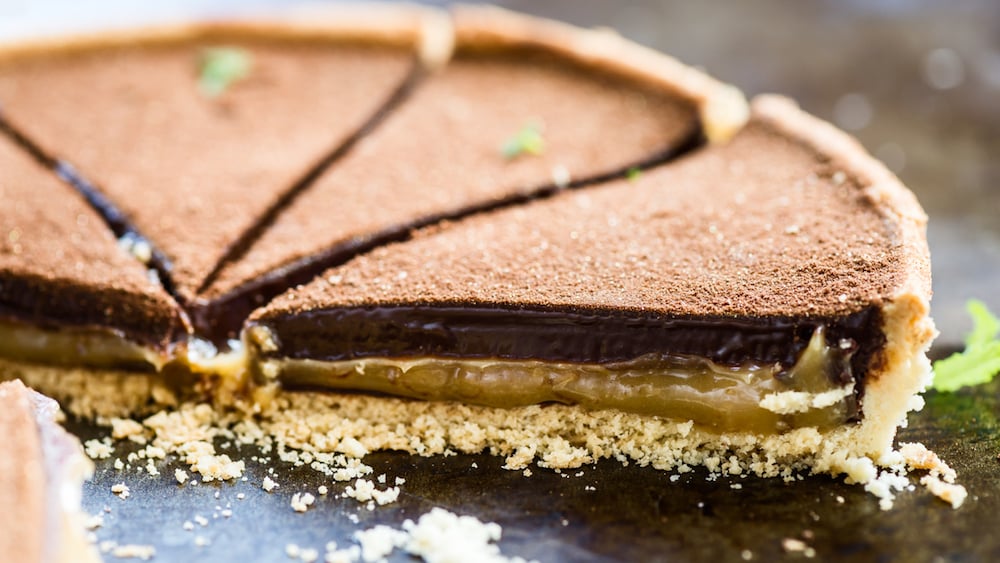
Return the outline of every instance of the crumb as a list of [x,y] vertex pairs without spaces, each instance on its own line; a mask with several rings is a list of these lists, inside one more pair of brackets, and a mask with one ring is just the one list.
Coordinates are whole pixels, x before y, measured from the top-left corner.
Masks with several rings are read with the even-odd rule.
[[120,458],[115,459],[115,460],[113,465],[116,470],[120,471],[124,469],[125,465]]
[[378,525],[372,528],[354,533],[354,538],[360,545],[362,559],[367,562],[383,560],[397,548],[405,545],[408,538],[407,533],[384,525]]
[[111,492],[117,495],[122,499],[127,499],[130,495],[130,491],[128,486],[123,483],[119,483],[111,486]]
[[376,490],[372,491],[372,496],[377,503],[381,506],[395,502],[398,498],[400,491],[399,487],[393,487],[383,490]]
[[197,535],[194,539],[194,543],[196,547],[204,547],[210,545],[210,540],[203,536]]
[[186,471],[180,469],[176,469],[174,473],[175,478],[178,483],[182,485],[188,480],[188,475]]
[[366,502],[372,499],[372,493],[375,489],[375,484],[370,480],[358,478],[355,482],[353,486],[348,486],[345,491],[344,496],[346,498],[353,498],[360,502]]
[[290,504],[294,511],[299,512],[306,512],[310,506],[314,503],[315,497],[307,492],[305,493],[295,493],[292,498]]
[[200,515],[195,515],[194,518],[195,522],[199,525],[206,528],[209,522],[208,519]]
[[245,469],[245,461],[232,461],[227,454],[217,455],[206,454],[197,458],[195,462],[191,467],[192,470],[202,475],[202,480],[206,482],[216,480],[225,481],[241,477]]
[[92,459],[108,459],[114,451],[109,439],[106,438],[103,440],[94,439],[88,440],[84,443],[84,452]]
[[730,485],[730,487],[731,489],[738,490],[742,489],[742,484],[738,483],[734,483]]
[[112,418],[110,421],[112,429],[111,437],[116,440],[128,438],[139,443],[145,444],[145,440],[143,436],[144,428],[142,424],[132,419],[116,418]]
[[154,547],[150,545],[124,544],[126,545],[115,545],[110,551],[113,556],[119,558],[137,558],[143,560],[147,560],[152,559],[155,555],[156,551]]
[[532,471],[529,469],[531,468],[525,468],[523,471],[523,476],[526,477],[531,477],[532,475]]
[[318,560],[319,556],[318,550],[311,548],[301,550],[299,557],[303,563],[313,563]]
[[194,529],[194,524],[190,521],[186,521],[182,524],[182,528],[186,531],[193,531]]
[[297,559],[301,553],[300,547],[296,544],[287,544],[285,547],[285,553],[288,557],[293,559]]
[[233,514],[232,510],[230,509],[224,509],[221,511],[221,515],[225,518],[230,518]]
[[265,477],[262,483],[262,488],[267,492],[272,492],[276,488],[280,486],[269,477],[265,476]]
[[803,551],[807,547],[805,543],[800,540],[792,538],[784,538],[782,541],[782,545],[783,549],[787,552],[799,552]]
[[329,490],[325,485],[320,485],[317,490],[319,495],[324,496],[328,494]]
[[746,561],[752,560],[753,556],[753,554],[751,550],[745,549],[741,551],[741,558]]
[[951,504],[952,508],[957,509],[963,504],[968,494],[966,489],[961,485],[949,483],[934,475],[926,475],[920,479],[920,483],[926,487],[930,492],[942,500]]
[[237,500],[241,500],[245,499],[245,494],[243,493],[238,493],[236,496]]
[[841,495],[837,495],[836,498],[836,502],[840,504],[846,503],[845,502],[845,498],[842,496]]

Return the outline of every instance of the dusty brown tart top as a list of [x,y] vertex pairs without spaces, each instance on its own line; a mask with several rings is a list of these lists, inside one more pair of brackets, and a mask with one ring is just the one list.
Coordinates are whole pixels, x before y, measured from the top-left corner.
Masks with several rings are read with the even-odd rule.
[[[614,75],[585,69],[541,52],[531,52],[518,57],[503,54],[459,56],[424,84],[383,124],[315,183],[265,234],[241,261],[231,264],[203,297],[215,298],[261,276],[315,256],[358,245],[432,221],[597,176],[623,172],[628,168],[690,146],[699,136],[698,120],[693,105],[673,95]],[[527,129],[536,129],[543,145],[537,153],[505,154],[505,145]]]
[[[302,37],[267,29],[259,33],[224,26],[203,31],[107,41],[82,46],[64,45],[58,49],[26,49],[23,55],[4,53],[0,65],[0,99],[10,120],[25,134],[55,156],[69,161],[83,177],[98,185],[167,256],[173,267],[171,276],[181,297],[190,298],[225,251],[281,194],[292,187],[307,171],[362,126],[405,79],[412,68],[413,49],[354,41],[324,40],[314,29]],[[206,48],[237,47],[248,56],[249,72],[216,95],[207,95],[200,85]]]
[[[872,185],[872,172],[885,171],[844,135],[781,100],[766,99],[759,103],[750,124],[726,145],[709,147],[633,180],[559,195],[554,198],[425,230],[411,241],[381,248],[326,273],[306,287],[290,290],[253,316],[257,322],[282,324],[285,319],[327,311],[368,311],[390,323],[394,307],[455,307],[516,311],[560,311],[643,318],[712,318],[738,321],[770,318],[845,318],[879,306],[905,291],[928,297],[927,247],[923,237],[923,216],[910,195],[889,175]],[[322,327],[336,333],[335,322]]]
[[122,250],[101,219],[75,191],[37,163],[5,137],[0,134],[0,201],[4,202],[0,207],[0,317],[51,327],[71,326],[90,327],[119,331],[137,342],[164,346],[184,329],[176,305],[136,259]]

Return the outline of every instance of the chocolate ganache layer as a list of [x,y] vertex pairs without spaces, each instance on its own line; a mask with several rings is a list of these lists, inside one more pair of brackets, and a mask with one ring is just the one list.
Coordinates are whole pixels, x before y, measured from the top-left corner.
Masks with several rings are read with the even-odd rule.
[[277,348],[266,352],[265,356],[328,361],[350,360],[368,357],[409,358],[423,357],[497,359],[606,364],[673,355],[701,357],[726,366],[780,364],[785,371],[795,364],[817,329],[823,328],[827,345],[843,351],[843,361],[834,377],[843,381],[853,373],[862,374],[884,341],[877,308],[868,308],[840,318],[754,318],[708,317],[666,318],[623,311],[537,310],[488,308],[458,304],[427,306],[390,306],[344,309],[326,309],[269,318],[266,325],[277,341]]

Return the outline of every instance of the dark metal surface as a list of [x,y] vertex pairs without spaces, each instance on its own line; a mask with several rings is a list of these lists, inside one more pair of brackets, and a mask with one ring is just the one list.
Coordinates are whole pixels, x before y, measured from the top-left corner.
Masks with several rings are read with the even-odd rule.
[[[436,506],[503,525],[502,553],[547,561],[739,561],[747,549],[755,560],[802,559],[803,555],[784,551],[783,538],[803,539],[821,560],[882,561],[1000,561],[1000,536],[995,531],[1000,508],[1000,425],[997,420],[999,385],[993,385],[952,395],[929,394],[927,406],[900,435],[902,441],[921,441],[956,467],[971,496],[958,511],[921,490],[900,493],[892,510],[880,511],[877,499],[857,487],[826,476],[809,476],[791,484],[775,479],[724,477],[711,481],[700,468],[672,482],[669,474],[649,468],[627,467],[612,461],[560,473],[534,467],[532,477],[501,469],[502,459],[483,455],[423,458],[396,453],[374,453],[365,460],[379,473],[406,478],[398,502],[369,511],[352,498],[339,498],[346,484],[335,484],[310,468],[294,468],[276,461],[266,467],[249,461],[256,448],[222,450],[248,461],[247,482],[177,485],[172,473],[179,463],[159,464],[161,476],[116,471],[107,460],[100,463],[95,479],[86,486],[85,510],[104,514],[105,526],[96,532],[101,540],[156,545],[158,561],[236,562],[283,560],[286,543],[322,550],[328,541],[350,546],[352,532],[384,523],[396,527]],[[331,489],[305,513],[294,513],[289,504],[294,492],[315,492],[322,483]],[[280,488],[268,494],[259,486],[270,467]],[[111,485],[125,481],[132,495],[124,501],[111,493]],[[194,520],[196,514],[209,519],[209,525],[185,532],[182,522]],[[72,428],[84,437],[101,434],[93,428],[75,424]],[[210,539],[211,546],[196,547],[195,535]],[[126,444],[114,454],[123,457],[130,450]],[[227,506],[234,512],[228,519],[220,514]],[[394,561],[408,561],[409,557],[397,552]]]
[[[99,538],[156,545],[159,561],[283,561],[286,542],[321,550],[330,539],[346,546],[353,531],[381,523],[397,525],[437,505],[504,525],[503,551],[548,561],[653,560],[701,561],[738,560],[747,548],[755,560],[803,557],[783,551],[782,538],[804,539],[821,558],[866,561],[1000,561],[1000,478],[997,384],[951,395],[930,394],[927,407],[900,436],[903,441],[922,441],[958,469],[971,497],[958,512],[922,492],[902,493],[892,511],[880,512],[876,500],[861,489],[826,477],[807,477],[800,482],[731,478],[708,481],[701,470],[672,481],[667,473],[608,462],[562,474],[536,468],[530,478],[500,468],[502,461],[482,455],[424,459],[389,453],[368,456],[377,472],[407,479],[399,502],[369,512],[351,499],[337,499],[338,485],[306,514],[293,513],[288,504],[293,492],[314,491],[321,481],[315,471],[274,465],[281,488],[269,495],[259,487],[265,468],[248,462],[248,482],[177,487],[169,462],[157,478],[133,472],[124,478],[104,461],[86,490],[85,505],[91,513],[110,507]],[[753,94],[766,91],[789,94],[810,111],[851,130],[913,188],[928,211],[936,293],[933,308],[945,344],[955,346],[968,326],[962,303],[976,296],[1000,312],[1000,109],[1000,4],[989,0],[752,2],[641,1],[637,2],[519,0],[503,5],[584,25],[606,25],[695,64]],[[14,0],[0,3],[0,36],[155,19],[273,9],[278,0],[147,3]],[[110,486],[124,479],[133,491],[124,502],[110,493]],[[209,526],[190,532],[181,527],[197,513],[210,519]],[[81,436],[96,435],[96,428],[75,425]],[[195,534],[210,539],[210,547],[195,547]],[[212,517],[229,503],[233,517]]]

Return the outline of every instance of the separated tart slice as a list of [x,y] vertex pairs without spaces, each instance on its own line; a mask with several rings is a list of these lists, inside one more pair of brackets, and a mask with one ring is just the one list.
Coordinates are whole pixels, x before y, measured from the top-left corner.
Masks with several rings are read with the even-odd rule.
[[46,381],[46,389],[66,392],[69,374],[79,371],[111,371],[127,373],[155,373],[173,358],[175,342],[189,331],[186,316],[161,285],[157,277],[125,250],[86,200],[5,136],[0,135],[0,274],[0,379],[21,377],[34,385]]
[[911,193],[852,139],[780,98],[763,97],[754,102],[751,121],[731,139],[632,178],[426,229],[409,241],[384,247],[328,271],[310,284],[289,291],[252,316],[248,335],[260,362],[259,377],[288,385],[367,390],[394,395],[510,408],[547,402],[648,415],[693,423],[685,444],[697,452],[741,450],[745,458],[809,460],[808,466],[852,472],[859,469],[845,461],[855,455],[877,459],[888,452],[896,428],[918,401],[931,370],[924,353],[935,331],[928,315],[930,280],[924,214]]

